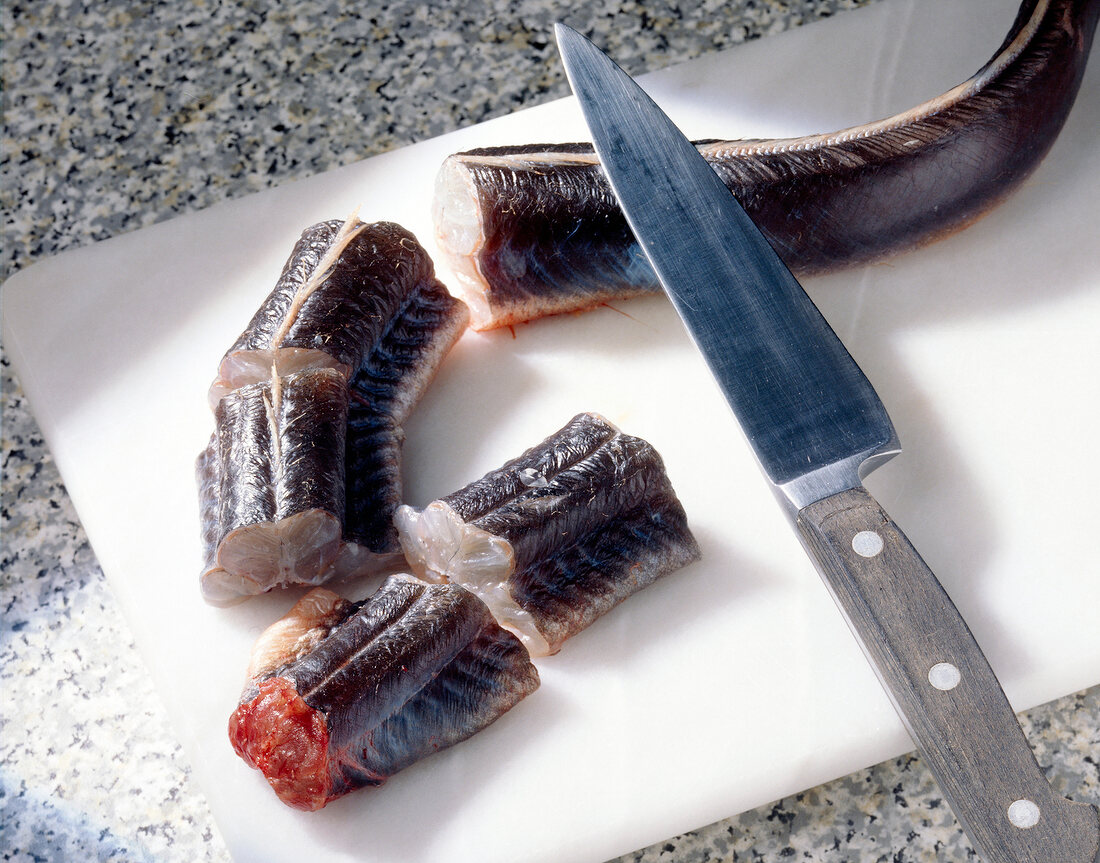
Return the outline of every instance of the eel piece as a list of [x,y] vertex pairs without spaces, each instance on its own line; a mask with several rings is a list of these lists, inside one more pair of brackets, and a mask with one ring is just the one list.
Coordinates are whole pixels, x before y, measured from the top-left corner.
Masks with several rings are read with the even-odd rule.
[[288,614],[261,636],[254,651],[251,675],[228,727],[231,743],[242,760],[261,771],[281,801],[295,808],[312,811],[357,788],[380,785],[397,771],[486,727],[538,687],[538,673],[517,637],[499,627],[484,604],[469,592],[453,585],[428,584],[407,575],[394,575],[363,604],[350,604],[323,588],[306,595]]
[[659,455],[646,441],[624,434],[598,414],[581,414],[552,436],[493,472],[421,510],[402,505],[395,518],[408,564],[425,580],[460,584],[484,600],[502,626],[516,633],[534,657],[557,653],[563,642],[652,581],[699,558],[699,550]]
[[346,556],[342,533],[344,502],[344,446],[348,404],[346,379],[335,369],[320,368],[243,386],[220,399],[215,413],[216,431],[198,463],[205,557],[201,586],[204,597],[213,604],[225,604],[241,597],[289,584],[317,584],[330,578]]
[[410,232],[393,222],[363,223],[353,216],[344,221],[330,220],[307,227],[295,244],[275,286],[244,330],[220,361],[217,377],[209,389],[212,408],[224,394],[246,384],[270,379],[274,368],[284,375],[308,368],[335,368],[349,379],[355,375],[417,291],[429,287],[439,287],[431,260]]
[[[861,264],[933,241],[970,224],[1014,191],[1042,160],[1063,126],[1080,85],[1100,11],[1100,0],[1025,0],[1009,34],[993,58],[966,82],[935,98],[891,118],[829,134],[777,140],[706,140],[696,144],[793,272],[800,276]],[[455,286],[472,309],[474,329],[482,330],[661,290],[655,276],[626,223],[589,144],[533,145],[478,149],[448,157],[438,175],[434,205],[435,233],[459,281]]]
[[295,246],[274,289],[221,362],[209,394],[218,430],[197,462],[205,556],[202,588],[206,600],[221,605],[288,584],[318,584],[333,579],[391,569],[401,558],[392,516],[401,499],[401,454],[404,422],[468,323],[468,310],[435,278],[432,260],[409,232],[394,223],[363,223],[354,218],[322,222],[307,228]]

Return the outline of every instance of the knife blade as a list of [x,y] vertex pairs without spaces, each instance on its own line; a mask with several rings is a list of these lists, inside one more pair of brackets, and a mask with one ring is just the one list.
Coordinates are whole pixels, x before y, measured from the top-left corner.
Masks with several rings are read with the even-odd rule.
[[594,147],[629,224],[732,409],[759,464],[971,842],[988,863],[1100,863],[1100,815],[1095,807],[1058,796],[1044,777],[998,680],[960,613],[904,534],[861,484],[869,472],[901,451],[893,425],[875,390],[816,307],[732,195],[695,148],[635,82],[578,32],[558,23],[555,30],[566,73],[593,138]]

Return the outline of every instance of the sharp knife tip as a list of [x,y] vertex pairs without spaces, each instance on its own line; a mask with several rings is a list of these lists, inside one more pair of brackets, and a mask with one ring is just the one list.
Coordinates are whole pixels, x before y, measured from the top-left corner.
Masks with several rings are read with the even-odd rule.
[[579,31],[561,22],[555,22],[554,27],[555,36],[560,52],[565,49],[575,52],[583,51],[602,54],[602,50],[597,47],[593,41]]
[[606,58],[607,63],[611,62],[595,44],[580,32],[561,22],[557,22],[554,26],[555,39],[569,82],[575,93],[577,91],[575,77],[577,70],[586,65],[598,62],[598,58]]
[[561,22],[554,23],[554,31],[555,39],[560,49],[564,41],[568,41],[577,37],[583,38],[576,30]]

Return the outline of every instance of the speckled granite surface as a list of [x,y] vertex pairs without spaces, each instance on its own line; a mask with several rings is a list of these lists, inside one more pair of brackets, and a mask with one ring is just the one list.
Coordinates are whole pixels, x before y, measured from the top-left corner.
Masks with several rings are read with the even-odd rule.
[[[615,0],[586,13],[535,0],[499,0],[423,5],[402,0],[378,8],[317,0],[280,4],[202,0],[193,3],[52,1],[3,3],[3,278],[38,259],[564,94],[565,86],[548,32],[557,18],[596,35],[634,73],[859,6],[869,0],[695,0],[678,3]],[[5,860],[225,860],[227,856],[200,790],[196,788],[18,385],[4,362],[0,595],[0,856]],[[636,863],[720,861],[958,861],[976,858],[919,759],[910,755],[626,856]],[[1079,800],[1100,801],[1100,687],[1028,711],[1023,725],[1057,791]],[[361,93],[376,94],[368,117],[360,112]]]

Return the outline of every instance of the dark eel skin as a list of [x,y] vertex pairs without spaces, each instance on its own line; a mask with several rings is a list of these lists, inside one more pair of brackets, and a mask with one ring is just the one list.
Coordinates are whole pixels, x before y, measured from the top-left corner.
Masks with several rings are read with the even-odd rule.
[[453,298],[435,277],[426,253],[417,245],[421,262],[428,267],[364,358],[349,382],[349,404],[346,434],[346,485],[345,536],[378,553],[397,552],[398,544],[393,514],[402,501],[402,449],[405,437],[404,425],[446,356],[467,326],[469,313],[463,303]]
[[286,583],[318,583],[343,550],[341,517],[345,504],[344,459],[348,401],[346,379],[336,370],[324,367],[243,386],[222,397],[215,412],[216,432],[197,462],[205,560],[200,584],[207,601],[221,602]]
[[[403,320],[409,314],[427,325],[412,336],[427,341],[438,328],[462,332],[467,313],[436,278],[433,262],[412,233],[392,222],[362,223],[353,217],[346,221],[330,220],[307,227],[294,246],[273,290],[265,299],[245,329],[223,357],[209,397],[213,408],[223,394],[253,381],[270,379],[273,363],[283,375],[306,368],[335,368],[354,382],[355,377],[377,363],[371,352],[404,350],[386,343]],[[407,414],[425,384],[422,375],[405,380],[391,373],[387,401]],[[418,309],[419,295],[437,312],[430,322]],[[405,365],[403,371],[416,371]]]
[[[432,504],[423,513],[401,506],[395,519],[408,562],[422,577],[461,584],[484,599],[502,625],[518,633],[533,657],[557,653],[562,644],[637,591],[699,558],[700,552],[658,452],[646,441],[626,434],[597,414],[580,414],[547,439],[478,480]],[[462,537],[458,548],[452,547],[453,537]]]
[[[970,224],[1014,191],[1043,159],[1059,133],[1077,95],[1100,12],[1100,0],[1025,0],[1009,33],[994,57],[963,85],[892,118],[830,134],[793,139],[697,142],[698,146],[789,267],[799,276],[867,263],[938,239]],[[437,238],[459,278],[477,330],[503,326],[549,314],[586,309],[613,300],[661,290],[652,271],[626,224],[589,144],[533,145],[476,149],[449,157],[440,172],[435,205]]]
[[217,430],[196,464],[206,559],[201,582],[204,599],[222,605],[287,584],[311,584],[376,571],[392,571],[400,556],[392,516],[401,501],[401,458],[405,421],[466,326],[469,312],[436,278],[432,261],[410,232],[393,222],[363,223],[354,218],[312,224],[299,237],[273,289],[221,361],[210,395]]
[[428,584],[406,575],[394,575],[365,602],[351,605],[323,588],[309,594],[256,642],[251,677],[229,722],[228,733],[237,755],[263,773],[280,800],[294,808],[312,811],[357,788],[380,785],[392,774],[487,727],[539,686],[538,673],[518,638],[498,626],[486,606],[472,594],[457,586]]

